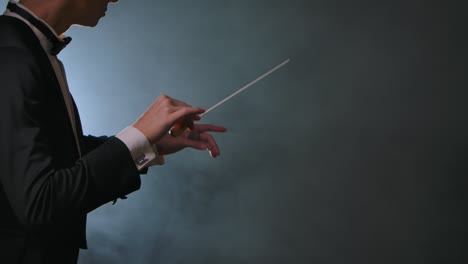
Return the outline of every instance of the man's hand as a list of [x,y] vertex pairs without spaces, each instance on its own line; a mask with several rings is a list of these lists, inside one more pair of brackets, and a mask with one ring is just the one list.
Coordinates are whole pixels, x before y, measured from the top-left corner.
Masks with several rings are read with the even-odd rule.
[[213,137],[209,132],[226,132],[226,128],[220,126],[210,125],[195,124],[191,130],[187,130],[181,135],[177,137],[174,137],[168,134],[164,135],[160,140],[156,142],[159,154],[164,155],[172,154],[181,150],[188,147],[200,150],[208,150],[211,156],[215,158],[220,155],[220,152],[217,144]]
[[199,120],[199,115],[206,111],[201,108],[191,106],[165,95],[160,95],[133,125],[136,128],[145,135],[151,144],[154,144],[166,135],[169,129],[177,122],[181,120]]

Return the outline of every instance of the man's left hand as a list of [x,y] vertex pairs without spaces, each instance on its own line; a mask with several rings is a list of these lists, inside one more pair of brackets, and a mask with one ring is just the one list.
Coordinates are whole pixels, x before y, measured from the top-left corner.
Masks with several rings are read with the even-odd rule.
[[175,153],[183,149],[188,147],[200,150],[208,150],[211,156],[215,158],[220,155],[220,152],[217,144],[213,136],[208,132],[218,132],[222,133],[227,131],[227,129],[223,127],[214,125],[202,124],[194,124],[192,129],[184,131],[182,135],[175,137],[168,134],[165,135],[159,140],[156,143],[157,148],[160,155],[166,155]]

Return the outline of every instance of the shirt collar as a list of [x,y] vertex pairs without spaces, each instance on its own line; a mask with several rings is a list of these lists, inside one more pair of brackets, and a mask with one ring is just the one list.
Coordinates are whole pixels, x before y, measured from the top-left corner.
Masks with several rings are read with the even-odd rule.
[[[50,54],[52,49],[54,45],[52,41],[48,39],[44,33],[42,32],[35,26],[27,20],[21,16],[14,12],[12,12],[8,9],[7,8],[3,14],[4,15],[14,17],[15,17],[21,20],[27,24],[33,31],[39,40],[44,50],[49,54]],[[41,23],[43,24],[51,31],[58,41],[63,42],[64,42],[64,40],[62,40],[68,37],[63,34],[59,36],[52,27],[40,18],[36,16],[33,12],[28,9],[23,5],[12,0],[8,1],[16,5],[28,13],[37,20]]]

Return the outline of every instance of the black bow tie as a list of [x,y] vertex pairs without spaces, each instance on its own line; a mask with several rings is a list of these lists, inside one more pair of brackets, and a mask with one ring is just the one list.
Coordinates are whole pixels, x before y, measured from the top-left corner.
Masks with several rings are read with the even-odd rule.
[[51,55],[55,56],[59,54],[61,50],[62,50],[71,42],[72,38],[70,37],[66,37],[62,39],[58,39],[54,36],[55,37],[54,40],[56,41],[51,41],[53,45],[51,49],[50,50]]
[[50,54],[54,56],[60,53],[60,51],[64,48],[70,43],[72,39],[71,37],[67,37],[63,39],[58,38],[49,28],[49,27],[42,22],[38,20],[27,11],[23,9],[14,3],[8,2],[7,9],[19,15],[28,21],[33,25],[46,36],[48,40],[53,44],[50,50]]

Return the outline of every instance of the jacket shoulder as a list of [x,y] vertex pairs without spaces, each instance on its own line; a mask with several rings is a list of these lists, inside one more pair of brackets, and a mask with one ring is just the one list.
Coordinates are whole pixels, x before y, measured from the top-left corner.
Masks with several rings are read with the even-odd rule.
[[41,67],[47,59],[40,43],[35,34],[29,26],[18,18],[2,15],[0,18],[0,73],[5,78],[12,78],[18,74],[23,74],[29,72],[38,72]]
[[36,36],[30,27],[25,23],[18,18],[2,15],[0,18],[0,48],[11,47],[25,48],[30,50],[40,47],[40,43]]

